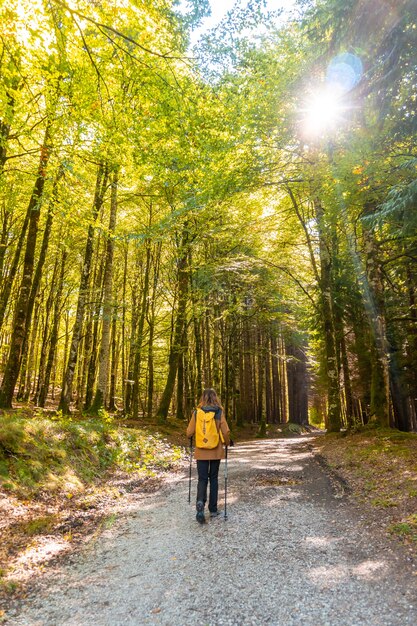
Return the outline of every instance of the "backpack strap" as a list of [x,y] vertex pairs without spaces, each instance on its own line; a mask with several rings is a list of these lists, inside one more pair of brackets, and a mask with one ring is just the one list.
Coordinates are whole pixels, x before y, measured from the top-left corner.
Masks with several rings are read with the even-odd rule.
[[222,414],[222,408],[218,407],[215,412],[215,416],[216,425],[219,435],[221,443],[224,444],[224,437],[220,427],[220,423]]

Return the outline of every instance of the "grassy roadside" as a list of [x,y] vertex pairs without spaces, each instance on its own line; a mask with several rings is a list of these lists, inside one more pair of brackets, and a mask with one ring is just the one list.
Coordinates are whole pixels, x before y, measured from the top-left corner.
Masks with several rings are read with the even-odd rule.
[[130,498],[140,497],[144,492],[156,490],[162,483],[164,476],[181,468],[184,462],[184,424],[171,423],[160,427],[155,424],[141,425],[140,429],[131,424],[113,421],[105,412],[99,419],[65,418],[59,415],[49,416],[26,409],[4,412],[0,416],[0,596],[23,589],[32,572],[47,562],[70,551],[76,543],[81,543],[97,535],[100,529],[110,527],[117,517],[117,510],[127,506]]
[[390,429],[381,429],[373,427],[368,427],[357,432],[326,435],[315,439],[315,449],[325,460],[329,467],[337,472],[347,483],[356,499],[363,504],[369,505],[378,516],[382,526],[391,534],[401,539],[413,552],[417,552],[417,435]]

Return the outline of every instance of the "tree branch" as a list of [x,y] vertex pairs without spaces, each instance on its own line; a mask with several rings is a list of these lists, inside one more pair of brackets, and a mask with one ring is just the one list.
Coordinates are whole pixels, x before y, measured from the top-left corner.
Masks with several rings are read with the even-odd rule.
[[101,28],[114,33],[114,34],[137,47],[145,52],[163,59],[170,59],[183,60],[182,57],[173,56],[168,54],[162,54],[151,50],[140,44],[134,39],[124,34],[113,27],[97,21],[83,14],[76,10],[69,7],[66,3],[61,0],[56,0],[54,1],[65,9],[72,15],[76,15],[80,18],[85,20],[93,24],[98,28]]

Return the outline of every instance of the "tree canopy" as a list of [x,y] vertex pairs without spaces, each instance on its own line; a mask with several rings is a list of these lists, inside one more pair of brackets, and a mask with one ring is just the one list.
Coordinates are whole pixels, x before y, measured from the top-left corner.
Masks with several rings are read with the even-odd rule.
[[207,32],[192,49],[189,36],[209,12],[207,1],[137,0],[5,0],[0,8],[0,330],[1,408],[29,400],[39,406],[97,414],[106,409],[130,416],[188,417],[204,386],[219,389],[229,420],[258,422],[262,433],[267,422],[324,423],[330,431],[374,421],[409,431],[417,428],[416,178],[417,26],[416,0],[402,0],[389,8],[371,0],[323,0],[300,2],[286,21],[264,10],[262,2],[238,3],[213,32]]

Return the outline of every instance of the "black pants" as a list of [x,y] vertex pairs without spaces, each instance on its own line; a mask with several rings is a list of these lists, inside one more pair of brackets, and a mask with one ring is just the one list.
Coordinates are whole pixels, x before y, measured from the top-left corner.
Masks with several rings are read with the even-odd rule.
[[205,505],[207,498],[207,494],[208,480],[210,480],[209,507],[209,511],[213,512],[217,511],[218,487],[218,476],[220,464],[220,460],[213,460],[209,461],[201,460],[197,460],[198,479],[197,496],[197,501],[202,501]]

